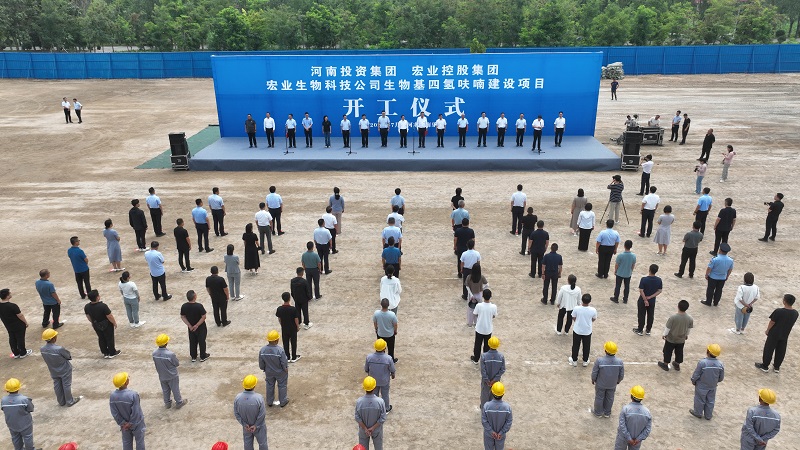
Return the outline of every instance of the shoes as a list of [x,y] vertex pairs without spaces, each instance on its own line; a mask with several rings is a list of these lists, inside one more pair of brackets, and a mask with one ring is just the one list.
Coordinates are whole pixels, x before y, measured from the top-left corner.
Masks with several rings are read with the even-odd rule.
[[610,414],[603,414],[603,416],[601,417],[605,418],[609,418],[610,416]]
[[711,251],[708,253],[713,256],[717,256],[717,254],[715,252]]
[[741,333],[742,335],[741,331],[738,330],[734,328],[729,328],[728,331],[734,334],[740,335]]
[[700,303],[705,305],[708,306],[712,306],[711,302],[701,301],[700,302]]
[[275,252],[275,250],[269,250],[268,254],[269,253],[270,254],[274,254]]
[[166,236],[166,233],[160,233],[156,234],[157,237],[161,237]]
[[642,331],[636,328],[633,328],[632,331],[633,332],[638,335],[640,336],[644,336],[643,335]]
[[521,251],[520,250],[519,254],[523,255],[527,254],[525,252]]
[[191,361],[193,363],[197,362],[197,359],[196,358],[192,358]]
[[762,372],[767,373],[769,372],[769,367],[767,366],[765,366],[760,363],[755,363],[754,366],[762,371]]
[[222,326],[225,327],[231,324],[231,321],[226,321],[222,323]]
[[282,235],[286,233],[282,231],[278,231],[278,233],[276,234],[281,235]]
[[171,409],[173,404],[171,400],[170,402],[166,403],[165,404],[165,408],[167,409]]
[[207,253],[209,253],[213,251],[215,249],[211,248],[208,248],[204,251]]
[[680,371],[680,364],[682,363],[672,362],[672,368],[676,371]]
[[769,237],[769,240],[774,242],[775,241],[775,237]]
[[669,366],[668,364],[661,361],[660,361],[657,363],[659,367],[665,371],[669,371]]
[[84,398],[84,396],[80,395],[78,396],[73,398],[71,402],[68,402],[66,406],[71,407],[78,403],[78,402]]
[[140,327],[146,323],[146,321],[141,321],[134,324],[133,325],[134,328],[136,328]]
[[107,355],[107,359],[112,359],[119,355],[121,352],[121,350],[116,350],[116,352],[109,355]]
[[59,328],[63,326],[64,326],[64,322],[59,323],[53,324],[52,328],[54,329],[54,330]]
[[619,302],[618,298],[612,297],[610,297],[610,301],[611,301],[618,304]]
[[392,411],[393,407],[392,405],[389,405],[386,410],[387,413],[391,411]]
[[225,232],[223,232],[219,234],[221,235],[219,236],[226,236],[230,233]]
[[290,401],[288,398],[285,402],[279,404],[281,405],[278,405],[282,408],[286,406]]
[[562,333],[562,332],[558,330],[556,326],[554,325],[555,332],[557,335],[561,335]]
[[690,409],[688,410],[691,415],[697,418],[703,418],[703,416],[699,414],[698,414],[692,409]]
[[170,300],[173,296],[171,295],[167,295],[163,297],[163,301],[166,301]]
[[203,362],[209,359],[211,355],[210,353],[209,353],[204,356],[202,356],[200,357],[200,361]]
[[393,362],[396,363],[398,362],[398,358],[393,358]]
[[684,277],[681,275],[683,274],[678,273],[674,273],[674,276],[680,278]]
[[186,270],[186,272],[191,272],[195,270],[194,268],[190,267],[189,266]]
[[595,275],[596,277],[601,279],[604,278],[601,274],[597,273]]
[[777,374],[781,373],[779,371],[779,368],[775,368],[773,365],[773,373]]
[[332,273],[332,270],[327,270],[329,271],[325,271],[324,274],[328,275],[328,274]]
[[576,368],[577,364],[576,361],[570,356],[568,359],[569,366],[570,365]]
[[322,295],[318,295],[317,297],[316,295],[316,300],[318,300],[322,298],[323,297]]
[[514,230],[510,231],[510,234],[514,235],[516,233],[513,231]]
[[587,367],[589,365],[589,361],[587,360],[585,361],[583,361],[582,365],[583,367]]
[[175,405],[175,409],[179,409],[186,405],[189,401],[188,399],[183,399],[179,402],[176,402]]
[[645,333],[648,337],[649,336],[651,335],[650,331],[646,331]]
[[541,303],[545,305],[547,304],[547,301],[545,297],[544,296],[541,300]]
[[533,273],[529,273],[528,276],[532,278],[536,278],[536,275]]
[[478,364],[478,360],[473,357],[475,356],[470,356],[470,360],[474,363],[473,364],[477,365]]
[[19,359],[23,359],[32,354],[33,352],[33,350],[31,349],[27,349],[25,353],[23,355],[19,355],[18,358]]
[[313,325],[313,322],[309,322],[308,324],[304,324],[304,326],[303,326],[305,330],[306,330],[310,329]]

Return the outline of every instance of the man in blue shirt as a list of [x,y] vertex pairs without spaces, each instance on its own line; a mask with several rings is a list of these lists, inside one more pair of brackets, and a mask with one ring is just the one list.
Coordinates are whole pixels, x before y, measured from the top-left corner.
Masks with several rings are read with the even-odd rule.
[[388,134],[390,126],[390,118],[387,116],[385,111],[381,111],[381,115],[378,119],[378,125],[380,134],[381,142],[381,147],[387,147],[388,143]]
[[555,303],[558,279],[562,274],[563,259],[562,259],[561,255],[557,254],[558,244],[554,243],[550,246],[551,252],[544,256],[542,263],[542,272],[541,277],[543,280],[543,292],[541,302],[546,305],[547,299],[548,285],[552,285],[550,300],[551,305]]
[[708,194],[710,194],[710,188],[707,187],[703,189],[703,194],[698,200],[697,205],[693,214],[695,215],[696,219],[701,225],[699,231],[704,234],[705,230],[706,222],[709,211],[712,205],[712,197]]
[[90,275],[88,263],[88,258],[82,249],[79,247],[80,243],[80,239],[76,236],[72,236],[70,239],[71,247],[67,252],[73,268],[78,289],[81,299],[85,299],[87,297],[87,293],[92,290],[90,282]]
[[402,233],[399,227],[395,226],[395,217],[389,217],[387,223],[388,221],[388,226],[383,229],[382,234],[382,239],[383,249],[389,246],[388,240],[391,238],[394,238],[394,246],[400,248],[402,247]]
[[631,250],[633,243],[631,240],[626,240],[624,244],[625,251],[617,255],[615,265],[615,274],[616,278],[614,296],[609,299],[615,303],[619,303],[619,295],[621,286],[624,281],[623,303],[627,303],[630,289],[630,282],[636,263],[636,255]]
[[163,207],[160,198],[156,195],[156,191],[154,187],[150,187],[148,191],[150,195],[146,199],[146,203],[150,212],[150,215],[153,223],[154,231],[157,237],[160,237],[166,235],[163,233],[161,221],[163,214]]
[[35,287],[42,301],[44,309],[42,324],[42,328],[47,328],[50,323],[50,314],[52,311],[52,328],[56,329],[64,325],[59,321],[60,315],[60,311],[61,301],[57,294],[53,283],[49,281],[50,273],[48,269],[43,269],[39,271],[40,279],[35,282]]
[[219,194],[219,187],[212,187],[212,194],[208,198],[208,202],[212,215],[215,234],[217,236],[225,236],[229,233],[224,232],[224,219],[226,212],[223,198]]
[[[162,253],[158,251],[159,245],[159,241],[152,241],[150,248],[152,248],[145,253],[145,259],[148,265],[152,281],[152,287],[156,302],[157,301],[163,298],[165,302],[173,297],[167,293],[166,284],[166,278],[164,264],[164,258]],[[159,284],[161,287],[161,291],[162,295],[160,295],[158,290]]]
[[[650,264],[648,276],[641,278],[639,285],[639,291],[640,295],[637,303],[638,315],[638,326],[631,330],[639,336],[643,336],[643,329],[649,336],[653,324],[656,299],[658,295],[662,292],[663,286],[661,278],[656,276],[659,266],[655,264]],[[645,329],[645,317],[647,320]]]
[[465,208],[465,200],[459,200],[458,205],[458,209],[453,210],[451,213],[451,224],[454,231],[462,226],[463,219],[465,218],[470,219],[469,212]]
[[203,244],[205,241],[205,251],[210,253],[214,249],[209,247],[209,234],[208,213],[203,207],[202,199],[197,198],[196,201],[196,207],[191,212],[193,222],[197,231],[199,251],[204,252]]
[[275,226],[272,229],[272,235],[276,235],[276,230],[278,235],[284,235],[281,226],[281,217],[283,205],[282,198],[279,194],[276,193],[276,186],[270,186],[269,191],[270,193],[266,196],[265,201],[268,207],[268,211],[273,218]]
[[398,212],[401,216],[405,214],[405,203],[404,199],[401,195],[401,189],[396,187],[395,192],[395,196],[391,198],[390,202],[391,206],[398,206]]
[[611,260],[614,254],[616,254],[620,240],[619,232],[612,229],[615,223],[613,219],[608,219],[606,223],[608,228],[599,233],[596,239],[596,254],[598,254],[598,270],[596,274],[597,278],[608,278]]
[[725,283],[730,275],[734,265],[734,260],[726,255],[732,248],[726,243],[722,243],[719,248],[717,256],[712,258],[706,270],[705,277],[708,281],[706,293],[706,300],[700,302],[707,306],[711,306],[713,300],[713,305],[717,307],[721,297],[723,288]]
[[401,250],[394,246],[394,237],[390,237],[388,241],[388,246],[383,249],[381,257],[384,271],[388,265],[392,265],[395,269],[394,276],[399,278],[399,274],[401,266]]
[[312,128],[313,124],[313,119],[311,119],[308,112],[305,112],[304,117],[301,122],[304,129],[305,140],[306,144],[306,148],[312,148],[313,146]]

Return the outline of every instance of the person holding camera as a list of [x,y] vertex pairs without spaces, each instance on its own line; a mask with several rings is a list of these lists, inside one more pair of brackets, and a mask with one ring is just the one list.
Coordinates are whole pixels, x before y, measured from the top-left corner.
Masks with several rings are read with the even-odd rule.
[[754,276],[751,272],[747,272],[744,276],[744,283],[738,287],[736,296],[734,300],[735,306],[735,328],[730,328],[729,332],[739,335],[743,334],[748,322],[750,315],[753,310],[753,305],[760,297],[760,292],[758,286],[754,284]]
[[783,197],[784,197],[782,193],[777,193],[774,197],[774,202],[764,202],[764,205],[769,206],[766,222],[766,229],[764,237],[758,240],[766,243],[768,240],[775,241],[778,220],[784,206],[782,202]]
[[706,159],[701,158],[696,160],[700,163],[695,166],[694,171],[697,175],[696,182],[696,194],[701,194],[702,188],[702,182],[705,176],[708,167]]
[[609,219],[613,218],[615,223],[619,223],[619,209],[622,202],[622,193],[624,189],[624,185],[619,174],[612,177],[612,182],[607,187],[610,191],[609,203],[610,205]]

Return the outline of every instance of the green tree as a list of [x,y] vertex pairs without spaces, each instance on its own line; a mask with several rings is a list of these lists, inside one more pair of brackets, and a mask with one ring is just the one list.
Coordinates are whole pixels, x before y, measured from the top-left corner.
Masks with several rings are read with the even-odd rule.
[[442,32],[442,36],[441,40],[443,48],[462,48],[467,46],[466,31],[466,26],[454,17],[450,16],[441,24]]
[[633,17],[632,22],[630,41],[633,45],[642,46],[650,44],[654,35],[660,31],[660,25],[657,21],[657,13],[654,9],[640,4],[633,12]]
[[32,46],[32,37],[35,33],[35,18],[38,13],[36,6],[33,1],[2,0],[0,3],[0,45],[16,47],[18,51]]
[[732,34],[732,42],[736,44],[771,43],[776,29],[776,21],[777,9],[773,6],[764,5],[760,0],[751,0],[751,1],[738,7],[734,30]]
[[537,47],[568,46],[573,45],[577,42],[575,17],[576,9],[570,0],[557,0],[553,1],[543,0],[538,0],[523,8],[524,24],[520,34],[520,40],[523,45]]
[[736,4],[736,0],[714,0],[708,6],[702,14],[702,19],[695,29],[696,41],[700,41],[708,44],[725,44],[730,43],[735,26]]
[[319,49],[334,48],[338,45],[339,38],[342,28],[338,17],[326,5],[315,4],[311,9],[306,12],[303,21],[304,34],[306,46]]
[[267,13],[267,41],[273,43],[276,48],[293,50],[301,47],[302,43],[302,16],[296,8],[286,5],[281,5]]
[[212,50],[226,50],[239,51],[247,49],[247,44],[248,30],[247,23],[241,11],[232,7],[228,7],[221,10],[217,15],[211,26],[211,37],[209,45]]
[[622,45],[628,42],[630,31],[630,27],[627,14],[615,3],[611,3],[606,8],[604,12],[592,20],[592,25],[590,31],[590,40],[593,44],[601,46],[615,46]]
[[664,15],[664,24],[662,30],[668,43],[675,45],[681,45],[693,43],[694,30],[697,25],[699,19],[695,8],[690,3],[676,3],[671,6]]

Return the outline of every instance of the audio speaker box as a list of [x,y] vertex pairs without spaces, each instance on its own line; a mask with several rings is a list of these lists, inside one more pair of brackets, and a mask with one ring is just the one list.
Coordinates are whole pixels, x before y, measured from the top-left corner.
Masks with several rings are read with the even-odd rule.
[[623,155],[637,155],[637,157],[640,153],[640,145],[642,144],[636,143],[630,143],[626,141],[623,147]]
[[626,131],[625,133],[624,131],[625,137],[625,142],[628,143],[633,143],[633,144],[637,143],[641,144],[643,141],[644,137],[642,132],[640,132]]
[[637,169],[640,163],[640,155],[629,155],[625,154],[627,155],[622,155],[622,168],[633,167],[631,168]]

